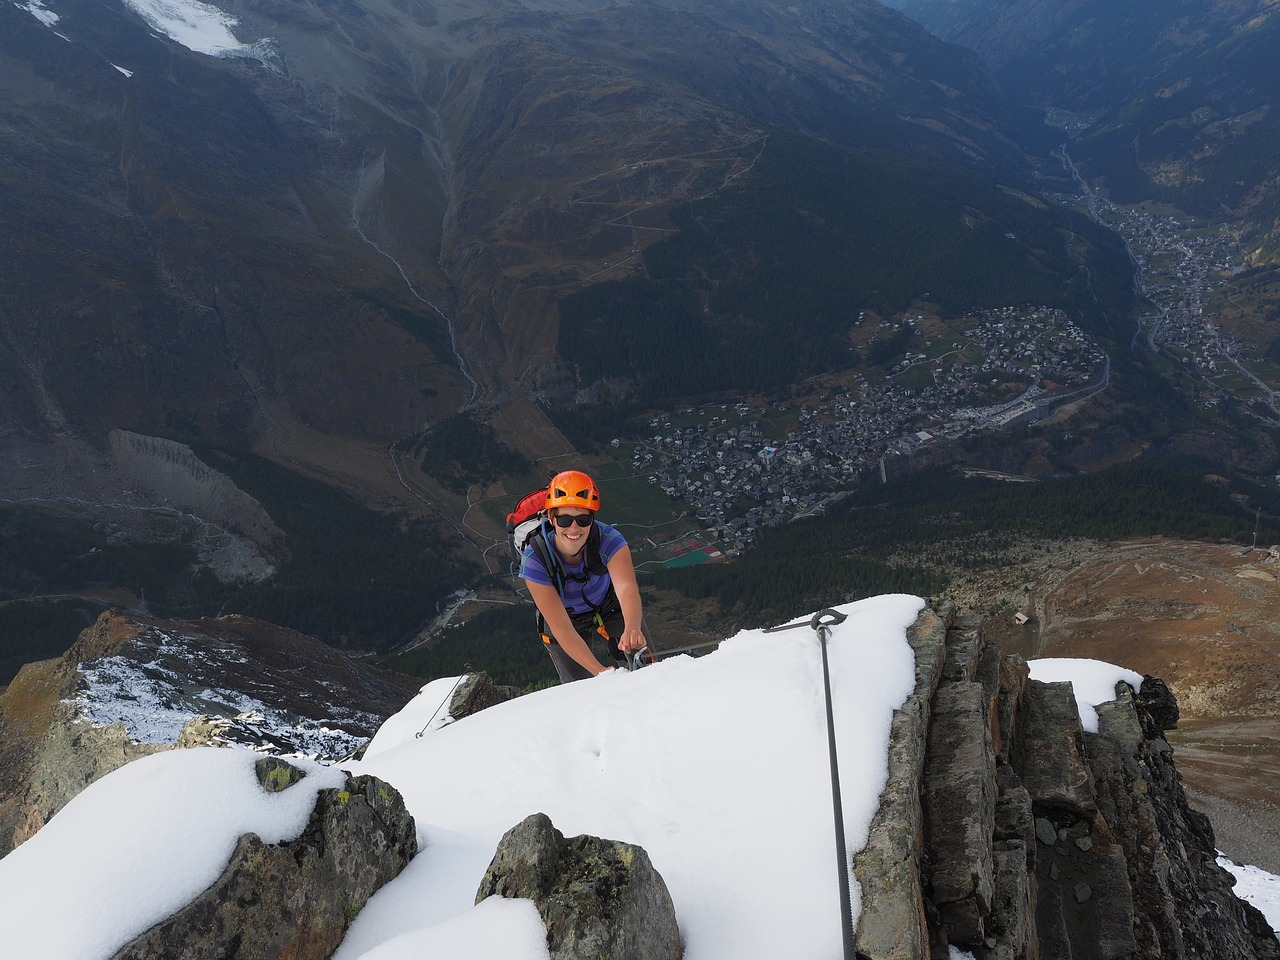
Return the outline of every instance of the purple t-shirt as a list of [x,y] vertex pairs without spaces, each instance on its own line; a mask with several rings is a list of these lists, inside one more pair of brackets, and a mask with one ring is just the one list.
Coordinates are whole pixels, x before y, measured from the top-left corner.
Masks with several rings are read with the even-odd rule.
[[[611,585],[611,578],[607,572],[601,575],[593,575],[586,572],[585,549],[581,552],[577,563],[571,564],[554,549],[555,527],[551,525],[547,543],[563,571],[565,583],[562,599],[570,616],[588,613],[598,607],[607,594]],[[555,586],[552,575],[545,567],[534,549],[530,545],[522,554],[519,576],[529,582]],[[595,521],[600,535],[600,554],[602,562],[606,564],[626,543],[624,537],[612,527],[600,521]]]

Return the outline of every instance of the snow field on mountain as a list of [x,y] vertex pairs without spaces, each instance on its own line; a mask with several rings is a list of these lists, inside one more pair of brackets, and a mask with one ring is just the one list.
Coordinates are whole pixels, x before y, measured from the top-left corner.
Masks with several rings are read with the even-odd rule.
[[[634,673],[621,672],[534,693],[453,723],[445,709],[456,678],[434,681],[380,729],[362,762],[345,764],[350,773],[378,775],[399,788],[415,818],[422,850],[406,870],[371,899],[336,955],[337,960],[417,960],[425,956],[466,957],[470,960],[545,960],[545,931],[531,902],[490,899],[474,905],[475,891],[503,833],[533,812],[545,812],[565,836],[587,833],[644,846],[672,894],[689,960],[775,960],[778,956],[840,957],[841,933],[819,640],[804,626],[783,632],[743,631],[703,658],[675,657]],[[260,790],[251,768],[259,754],[230,748],[164,752],[129,764],[88,788],[28,842],[0,862],[0,926],[11,954],[52,960],[104,960],[134,936],[185,905],[221,873],[240,833],[254,831],[271,843],[300,834],[319,788],[340,786],[344,772],[296,759],[309,776],[277,796]],[[924,604],[914,596],[882,596],[840,606],[849,619],[833,627],[829,647],[846,835],[851,853],[864,845],[886,776],[891,715],[914,688],[914,659],[904,633]],[[1132,671],[1096,661],[1032,661],[1033,677],[1074,682],[1082,714],[1112,697],[1116,680],[1141,681]],[[1277,877],[1229,865],[1242,878],[1240,891],[1277,923]]]
[[[435,954],[439,924],[466,924],[480,880],[503,833],[533,812],[545,812],[564,835],[590,834],[642,845],[670,888],[689,960],[839,955],[841,935],[820,646],[808,625],[782,632],[743,631],[704,658],[676,657],[634,673],[618,672],[526,696],[441,728],[439,714],[422,739],[415,737],[448,695],[448,686],[437,680],[378,732],[358,769],[397,785],[415,816],[424,850],[407,872],[374,896],[338,953],[337,960],[386,960]],[[918,597],[876,597],[837,608],[849,618],[832,629],[829,648],[847,842],[857,850],[865,841],[887,773],[886,756],[892,712],[914,689],[914,660],[904,633],[924,604]],[[496,954],[514,960],[547,956],[537,937],[530,953],[515,941]]]

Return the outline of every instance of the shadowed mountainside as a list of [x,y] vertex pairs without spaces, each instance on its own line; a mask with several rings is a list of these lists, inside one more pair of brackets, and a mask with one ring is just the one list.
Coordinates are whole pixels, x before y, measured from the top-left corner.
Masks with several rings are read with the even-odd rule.
[[[0,210],[0,500],[127,543],[180,541],[200,553],[191,533],[154,514],[156,496],[107,442],[112,430],[184,444],[259,502],[287,537],[269,550],[271,563],[306,552],[284,518],[304,474],[386,513],[408,513],[446,530],[467,505],[414,468],[397,445],[463,411],[530,460],[572,449],[535,400],[564,404],[606,387],[613,371],[563,348],[560,305],[571,295],[627,280],[661,284],[665,302],[680,301],[703,329],[697,342],[664,337],[702,365],[734,372],[718,385],[693,370],[665,391],[759,388],[741,355],[769,356],[768,385],[856,362],[844,342],[864,307],[893,311],[994,259],[1003,284],[987,284],[978,299],[1005,304],[1011,294],[1124,313],[1098,278],[1117,278],[1129,297],[1125,251],[1078,215],[1035,199],[1031,170],[1053,138],[1036,115],[1003,99],[972,56],[877,3],[593,2],[492,3],[227,4],[245,48],[219,58],[194,52],[160,35],[129,7],[56,0],[53,25],[0,0]],[[644,295],[606,319],[643,338],[660,327]],[[461,557],[435,550],[427,580],[453,587],[471,574]],[[20,555],[0,558],[19,572],[9,596],[26,596],[47,574]],[[661,363],[628,357],[634,394],[663,381]],[[781,315],[794,290],[827,286],[818,277],[855,277]],[[249,485],[253,457],[273,464],[276,495]],[[215,612],[220,600],[188,595],[163,613]],[[117,572],[94,589],[141,593],[139,577]],[[268,575],[266,563],[247,566],[252,580]]]
[[111,428],[252,448],[320,468],[325,457],[305,432],[385,442],[415,431],[468,401],[526,397],[554,366],[555,305],[565,292],[636,269],[638,251],[672,232],[671,205],[714,193],[750,174],[772,127],[828,141],[1007,171],[1025,167],[1024,150],[1046,144],[1043,128],[997,95],[972,58],[877,4],[659,4],[451,7],[373,2],[350,8],[270,4],[235,9],[241,35],[262,39],[257,57],[204,57],[157,36],[128,10],[66,0],[55,31],[14,5],[0,7],[3,89],[10,106],[0,131],[9,159],[0,187],[16,224],[3,241],[7,403],[2,437],[28,470],[1,478],[7,487],[48,482],[64,459],[69,481]]
[[977,51],[1004,89],[1025,101],[1062,112],[1061,121],[1077,138],[1069,148],[1089,177],[1104,185],[1114,199],[1124,203],[1164,202],[1201,217],[1239,221],[1246,252],[1260,263],[1273,262],[1277,251],[1277,152],[1280,124],[1273,108],[1280,90],[1273,65],[1280,22],[1273,5],[1257,0],[1162,0],[1154,4],[1113,3],[1079,0],[1066,3],[1012,3],[994,0],[955,3],[909,0],[895,5],[943,38]]

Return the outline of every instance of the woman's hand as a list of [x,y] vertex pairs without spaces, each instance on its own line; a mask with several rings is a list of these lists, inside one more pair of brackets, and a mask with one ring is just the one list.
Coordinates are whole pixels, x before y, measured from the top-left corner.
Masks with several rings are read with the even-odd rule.
[[638,651],[646,646],[646,641],[642,631],[638,628],[624,628],[618,642],[619,647],[623,652],[633,653]]

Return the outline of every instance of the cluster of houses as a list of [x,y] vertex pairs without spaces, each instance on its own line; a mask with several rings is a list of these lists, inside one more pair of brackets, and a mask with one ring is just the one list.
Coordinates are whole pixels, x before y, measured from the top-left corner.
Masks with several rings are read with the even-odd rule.
[[966,376],[979,383],[983,375],[999,372],[1016,372],[1038,383],[1045,381],[1064,387],[1078,386],[1094,379],[1106,360],[1104,350],[1061,311],[1053,308],[1024,306],[1000,308],[973,315],[977,323],[964,331],[965,338],[981,350],[982,360],[967,367],[953,367],[947,374]]
[[[881,384],[860,380],[852,387],[831,392],[816,407],[800,409],[798,425],[783,437],[768,438],[760,426],[768,410],[739,406],[691,426],[666,428],[637,449],[633,466],[651,471],[651,479],[674,498],[693,504],[698,517],[730,553],[749,544],[759,529],[819,511],[841,490],[876,474],[884,456],[912,454],[923,445],[1040,418],[1056,403],[1105,386],[1110,367],[1104,350],[1056,308],[1024,305],[978,312],[945,343],[914,343]],[[1203,305],[1213,289],[1240,271],[1233,238],[1224,232],[1190,230],[1179,220],[1145,211],[1129,211],[1100,200],[1109,223],[1126,238],[1138,267],[1141,289],[1160,309],[1146,331],[1152,345],[1181,356],[1210,376],[1230,367],[1241,371],[1242,345],[1205,315]],[[923,316],[910,316],[886,325],[924,327]]]
[[[801,406],[795,427],[781,436],[763,429],[770,408],[723,404],[718,410],[682,411],[685,425],[673,427],[668,419],[651,420],[654,435],[635,449],[633,464],[671,497],[692,504],[699,520],[730,556],[749,545],[760,529],[817,512],[858,482],[879,477],[885,456],[912,454],[924,445],[1042,417],[1053,405],[1104,387],[1111,367],[1103,349],[1056,308],[1024,305],[977,312],[936,342],[923,338],[924,316],[912,316],[880,324],[896,330],[906,323],[921,335],[880,384],[859,377],[851,386],[834,388],[812,406]],[[1141,290],[1161,308],[1147,332],[1153,346],[1179,351],[1210,375],[1229,362],[1239,368],[1240,343],[1222,332],[1202,310],[1209,292],[1241,269],[1233,259],[1234,241],[1227,233],[1195,232],[1171,218],[1142,211],[1128,211],[1103,201],[1108,221],[1125,237],[1140,271]]]
[[1239,372],[1252,379],[1242,366],[1244,343],[1221,328],[1204,308],[1212,292],[1244,269],[1236,239],[1225,229],[1197,228],[1196,223],[1141,209],[1128,210],[1099,197],[1098,208],[1105,221],[1125,239],[1139,271],[1139,288],[1157,307],[1157,312],[1143,320],[1148,346],[1167,352],[1211,378],[1223,373]]
[[1241,341],[1223,331],[1204,310],[1204,303],[1213,291],[1242,269],[1232,255],[1237,246],[1233,237],[1224,233],[1196,233],[1172,218],[1141,212],[1124,211],[1123,231],[1140,269],[1140,280],[1144,293],[1161,308],[1160,317],[1153,320],[1152,343],[1168,351],[1181,354],[1205,374],[1211,376],[1236,365],[1244,350]]
[[[681,412],[687,425],[673,427],[670,420],[650,420],[654,435],[636,447],[632,466],[643,471],[671,497],[692,504],[699,520],[730,556],[749,545],[760,529],[820,511],[834,498],[875,471],[884,456],[912,454],[923,445],[958,437],[974,430],[999,428],[1037,411],[1051,397],[1097,379],[1106,361],[1105,353],[1059,311],[1043,307],[1026,306],[975,313],[954,343],[941,350],[926,342],[934,357],[912,355],[896,372],[927,362],[932,368],[932,381],[922,386],[903,386],[891,375],[877,385],[859,377],[852,386],[834,388],[813,405],[791,412],[795,427],[780,437],[765,432],[769,408],[740,405]],[[989,395],[992,376],[999,371],[1003,386],[1016,379],[1017,396],[983,406],[973,405]]]

